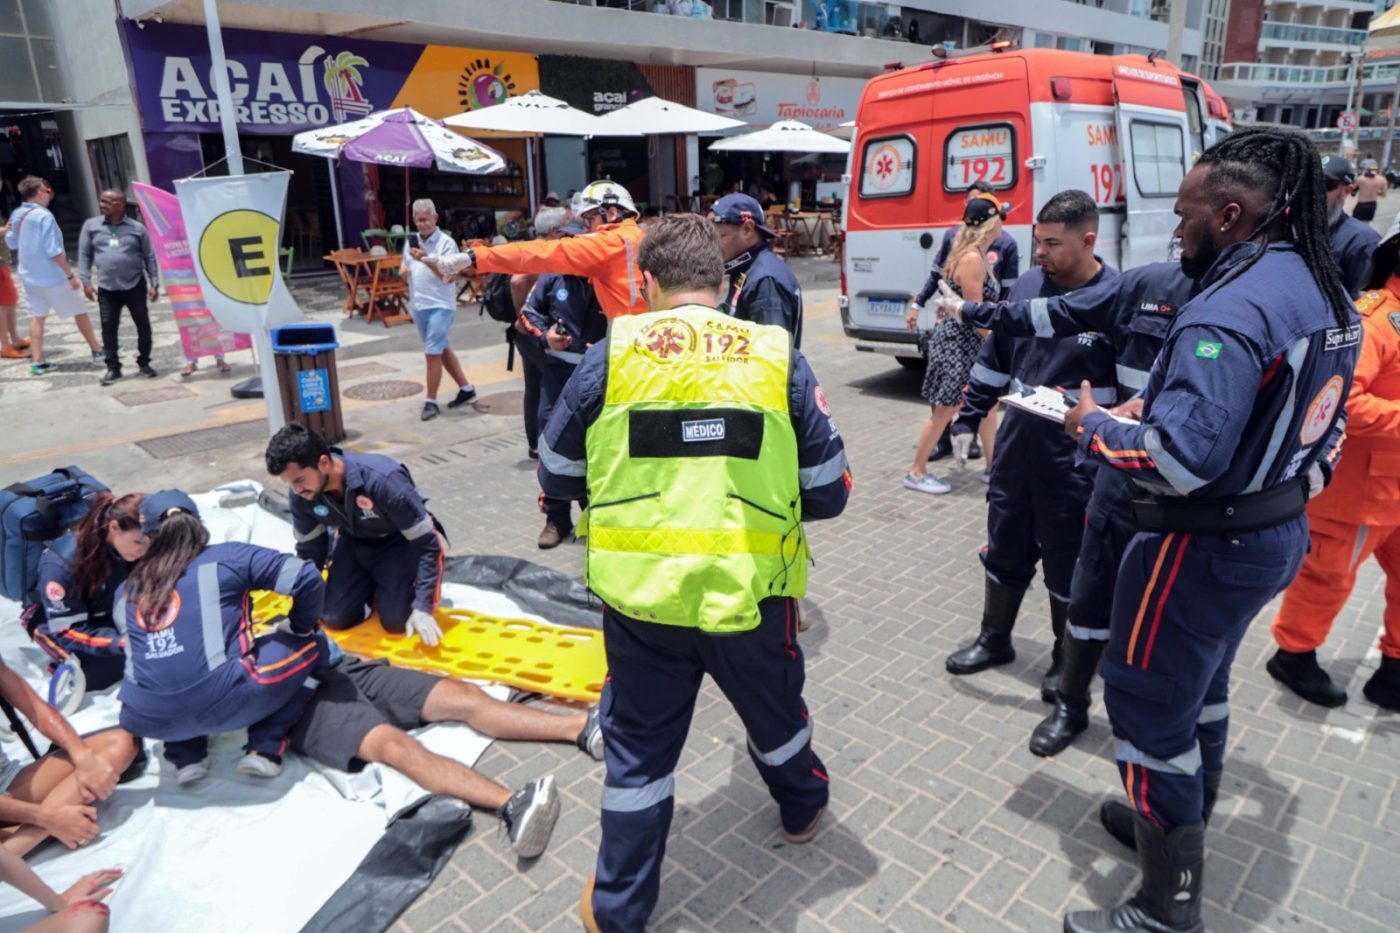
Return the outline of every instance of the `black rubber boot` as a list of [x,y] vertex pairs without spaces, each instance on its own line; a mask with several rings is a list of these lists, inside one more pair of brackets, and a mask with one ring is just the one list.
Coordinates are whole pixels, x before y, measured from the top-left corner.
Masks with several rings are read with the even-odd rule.
[[1347,693],[1335,684],[1324,670],[1318,664],[1315,651],[1303,652],[1289,652],[1279,648],[1266,664],[1266,670],[1274,679],[1305,700],[1328,708],[1341,706],[1347,702]]
[[1380,667],[1365,684],[1363,691],[1366,698],[1380,707],[1392,711],[1400,712],[1400,659],[1383,656]]
[[1047,703],[1055,703],[1061,673],[1066,622],[1069,604],[1051,596],[1049,600],[1051,621],[1054,641],[1050,666],[1043,677],[1041,684],[1041,699]]
[[[1110,800],[1101,806],[1100,815],[1101,823],[1114,838],[1129,848],[1136,849],[1136,842],[1134,823],[1135,815],[1132,808],[1118,800]],[[1203,772],[1203,802],[1202,821],[1205,826],[1209,824],[1217,800],[1223,772]]]
[[1106,646],[1106,641],[1076,639],[1068,636],[1064,639],[1063,662],[1056,694],[1054,711],[1034,729],[1029,745],[1030,751],[1037,756],[1046,757],[1057,754],[1069,746],[1075,737],[1087,730],[1089,724],[1090,686]]
[[1202,872],[1204,857],[1204,823],[1195,823],[1165,831],[1144,815],[1135,815],[1134,826],[1143,883],[1138,892],[1124,904],[1108,910],[1074,912],[1064,917],[1064,933],[1124,933],[1128,931],[1149,931],[1153,933],[1205,933],[1201,917]]
[[988,577],[985,584],[984,608],[979,635],[973,643],[953,653],[946,659],[945,666],[950,673],[961,675],[977,673],[992,667],[1010,663],[1016,659],[1011,634],[1025,592],[1004,586]]

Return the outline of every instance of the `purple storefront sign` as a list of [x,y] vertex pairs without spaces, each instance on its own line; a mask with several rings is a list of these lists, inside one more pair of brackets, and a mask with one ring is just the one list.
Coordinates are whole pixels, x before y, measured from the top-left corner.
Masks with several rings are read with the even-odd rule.
[[[223,36],[239,133],[283,136],[351,120],[392,105],[425,48],[419,45],[231,29],[224,29]],[[152,185],[170,189],[176,179],[192,176],[205,168],[200,136],[221,133],[206,31],[202,27],[146,22],[142,28],[123,20],[125,44],[135,85]],[[337,171],[345,231],[356,231],[369,225],[363,165],[341,161]],[[333,235],[323,230],[323,241],[333,244]]]
[[[239,133],[286,135],[359,118],[372,111],[390,108],[425,47],[418,45],[231,29],[224,29],[223,36]],[[202,27],[148,23],[142,29],[127,21],[125,34],[144,130],[148,133],[216,133],[220,131],[206,31]]]

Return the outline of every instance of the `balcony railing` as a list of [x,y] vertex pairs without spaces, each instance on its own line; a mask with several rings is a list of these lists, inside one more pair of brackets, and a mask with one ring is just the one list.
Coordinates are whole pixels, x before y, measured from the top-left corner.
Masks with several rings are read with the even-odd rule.
[[[1354,77],[1349,66],[1318,67],[1260,64],[1226,64],[1221,67],[1218,81],[1232,81],[1298,85],[1344,85]],[[1400,61],[1369,64],[1365,66],[1363,80],[1370,81],[1388,79],[1392,81],[1400,70]]]
[[1262,25],[1261,38],[1309,44],[1340,45],[1358,47],[1362,45],[1366,36],[1366,30],[1324,27],[1275,22],[1266,22]]

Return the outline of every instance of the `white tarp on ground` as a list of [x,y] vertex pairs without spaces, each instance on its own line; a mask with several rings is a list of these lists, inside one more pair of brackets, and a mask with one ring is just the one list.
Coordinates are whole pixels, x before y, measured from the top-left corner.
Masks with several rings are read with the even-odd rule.
[[[177,788],[171,767],[161,765],[158,742],[147,742],[151,760],[144,776],[121,787],[98,811],[103,833],[88,847],[71,851],[50,840],[31,857],[31,864],[52,888],[61,891],[82,875],[101,868],[120,867],[127,873],[108,900],[116,933],[257,931],[267,933],[299,930],[352,873],[383,832],[388,819],[425,793],[406,779],[376,765],[355,776],[321,767],[295,755],[287,755],[284,775],[271,781],[234,773],[244,737],[236,732],[211,743],[211,776],[192,788]],[[293,541],[290,524],[256,505],[259,485],[249,480],[194,497],[214,541],[246,541],[291,552]],[[0,599],[0,654],[44,696],[47,690],[46,656],[25,636],[16,603]],[[463,725],[438,725],[417,733],[433,750],[473,765],[491,741]],[[444,584],[444,603],[535,620],[505,596],[465,586]],[[117,686],[88,696],[69,720],[83,734],[117,724]],[[23,929],[45,916],[43,909],[10,886],[0,886],[0,933]],[[4,743],[5,754],[27,764],[31,756],[17,740]],[[509,690],[493,686],[492,693],[504,699]],[[33,734],[42,752],[48,744],[37,732]]]

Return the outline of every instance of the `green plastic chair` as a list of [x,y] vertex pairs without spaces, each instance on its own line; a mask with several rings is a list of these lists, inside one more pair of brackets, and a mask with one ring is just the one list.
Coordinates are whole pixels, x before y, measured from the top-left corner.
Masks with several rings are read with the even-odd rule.
[[292,270],[294,261],[294,247],[283,247],[278,250],[279,258],[281,262],[284,281],[289,281],[292,274]]
[[389,236],[389,231],[375,228],[362,231],[361,237],[364,250],[368,252],[374,244],[370,241],[377,239],[382,241],[380,245],[387,245]]

